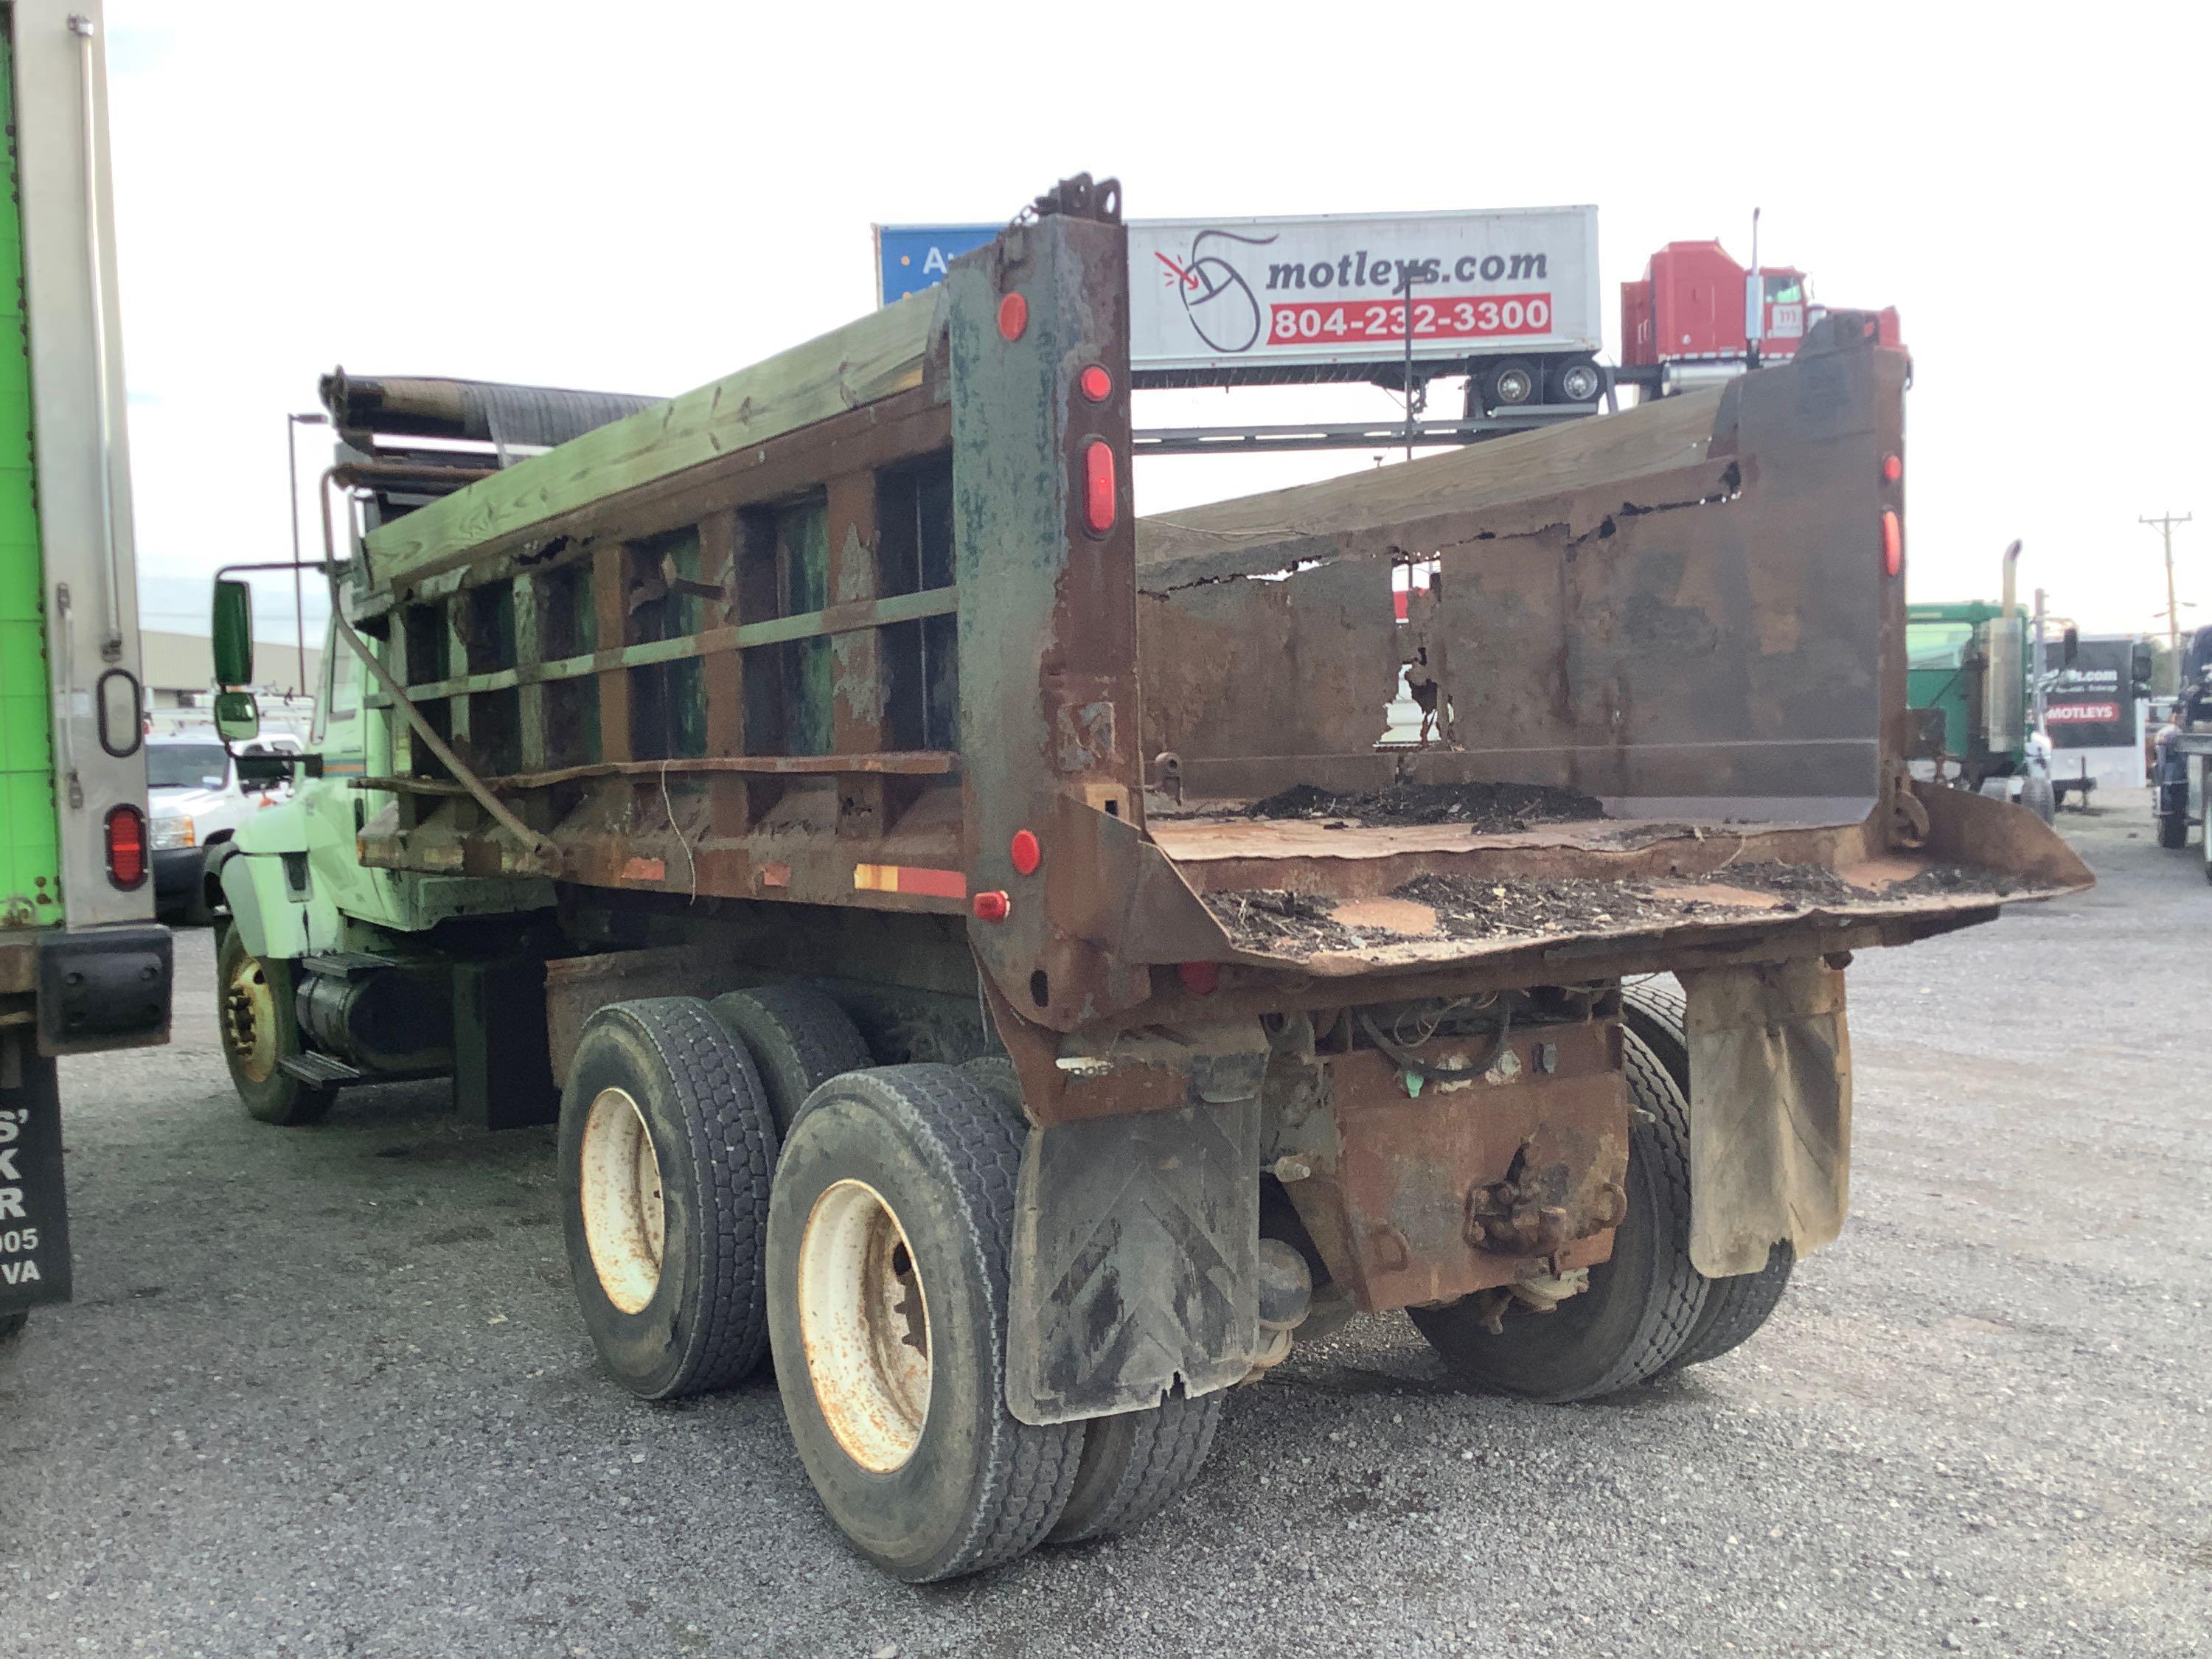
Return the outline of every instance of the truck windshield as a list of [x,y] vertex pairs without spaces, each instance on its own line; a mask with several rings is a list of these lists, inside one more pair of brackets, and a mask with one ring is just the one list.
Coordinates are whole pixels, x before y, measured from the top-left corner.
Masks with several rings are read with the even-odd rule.
[[149,744],[147,750],[149,787],[221,788],[228,774],[228,757],[221,744]]
[[1803,302],[1803,279],[1796,275],[1781,276],[1769,274],[1764,277],[1765,299],[1768,304],[1795,305]]
[[1906,635],[1909,670],[1949,670],[1960,665],[1965,650],[1973,637],[1973,625],[1964,622],[1909,623]]

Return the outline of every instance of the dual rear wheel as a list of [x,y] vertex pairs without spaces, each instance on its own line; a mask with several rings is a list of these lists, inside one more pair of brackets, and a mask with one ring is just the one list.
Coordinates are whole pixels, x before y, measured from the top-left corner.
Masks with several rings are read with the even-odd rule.
[[1025,1124],[1012,1097],[973,1072],[927,1064],[873,1068],[849,1018],[811,987],[785,986],[714,999],[661,998],[603,1008],[584,1028],[563,1100],[559,1141],[569,1261],[585,1321],[608,1370],[641,1397],[660,1399],[736,1384],[770,1353],[795,1447],[827,1510],[858,1550],[886,1571],[913,1582],[945,1578],[1002,1564],[1044,1542],[1072,1542],[1134,1528],[1184,1489],[1206,1456],[1220,1413],[1219,1395],[1093,1421],[1038,1426],[1017,1420],[1005,1403],[1009,1259]]
[[1613,1257],[1590,1269],[1588,1288],[1543,1314],[1516,1307],[1486,1315],[1474,1299],[1410,1312],[1414,1323],[1456,1375],[1477,1386],[1541,1401],[1566,1401],[1597,1397],[1717,1358],[1741,1345],[1764,1325],[1779,1304],[1795,1265],[1790,1243],[1775,1244],[1761,1272],[1715,1279],[1698,1273],[1689,1259],[1691,1079],[1683,995],[1673,980],[1654,981],[1629,988],[1624,996],[1624,1060],[1631,1100],[1638,1113],[1630,1139],[1627,1212],[1616,1231]]

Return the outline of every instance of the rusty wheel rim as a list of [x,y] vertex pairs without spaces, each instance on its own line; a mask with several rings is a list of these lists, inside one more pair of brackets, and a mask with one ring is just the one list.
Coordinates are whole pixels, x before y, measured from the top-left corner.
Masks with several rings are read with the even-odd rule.
[[921,1441],[932,1393],[929,1321],[925,1288],[903,1226],[878,1190],[858,1180],[842,1180],[825,1190],[814,1203],[799,1247],[797,1292],[799,1323],[814,1396],[830,1430],[849,1457],[870,1471],[887,1474],[905,1466]]
[[267,1081],[276,1070],[276,1029],[275,996],[262,961],[248,957],[234,968],[224,989],[222,1027],[225,1042],[240,1073],[256,1085]]
[[615,1307],[625,1314],[639,1313],[653,1300],[659,1289],[665,1240],[665,1211],[659,1161],[641,1109],[627,1091],[611,1086],[595,1097],[586,1117],[580,1152],[580,1207],[588,1253],[603,1292]]

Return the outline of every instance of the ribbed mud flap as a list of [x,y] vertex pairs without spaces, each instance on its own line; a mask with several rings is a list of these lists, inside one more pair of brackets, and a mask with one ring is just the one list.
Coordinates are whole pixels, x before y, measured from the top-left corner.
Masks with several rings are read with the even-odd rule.
[[1259,1102],[1255,1100],[1108,1117],[1031,1129],[1021,1172],[1009,1334],[1008,1405],[1022,1421],[1042,1425],[1151,1407],[1180,1383],[1190,1396],[1224,1388],[1247,1375],[1256,1352]]
[[1847,1215],[1851,1084],[1843,974],[1816,959],[1683,974],[1692,1085],[1692,1261],[1709,1278],[1749,1273],[1765,1267],[1772,1244],[1789,1240],[1800,1255],[1836,1238]]

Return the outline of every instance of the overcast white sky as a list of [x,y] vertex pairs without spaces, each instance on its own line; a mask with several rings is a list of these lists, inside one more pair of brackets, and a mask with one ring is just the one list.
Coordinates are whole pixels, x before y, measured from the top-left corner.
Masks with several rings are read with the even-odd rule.
[[[685,390],[847,320],[873,303],[870,223],[1002,218],[1063,173],[1119,174],[1131,216],[1150,217],[1598,204],[1609,344],[1617,350],[1617,287],[1667,240],[1719,235],[1743,258],[1752,206],[1763,206],[1762,255],[1808,270],[1829,304],[1899,307],[1918,375],[1909,404],[1911,587],[1916,599],[1993,596],[2003,544],[2025,539],[2024,580],[2094,632],[2162,629],[2163,567],[2143,514],[2197,512],[2175,541],[2185,621],[2212,621],[2212,436],[2197,373],[2207,257],[2206,9],[2109,3],[2089,9],[1858,5],[1818,7],[1165,5],[563,4],[547,0],[108,2],[112,142],[141,571],[173,593],[226,560],[288,556],[283,415],[312,407],[321,370],[435,374],[653,392]],[[1140,511],[1242,493],[1366,459],[1158,460],[1139,473]],[[1383,393],[1346,387],[1347,415],[1370,417]]]

